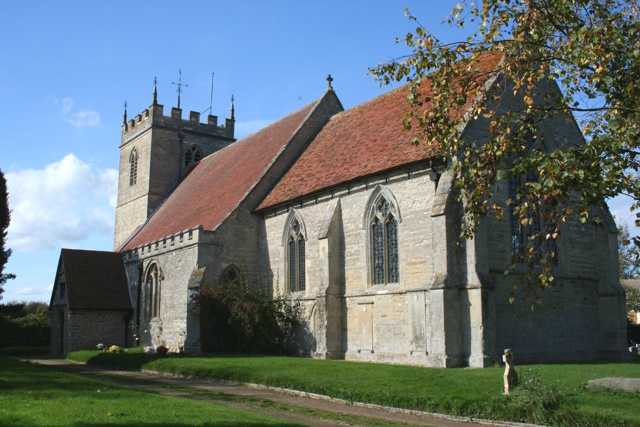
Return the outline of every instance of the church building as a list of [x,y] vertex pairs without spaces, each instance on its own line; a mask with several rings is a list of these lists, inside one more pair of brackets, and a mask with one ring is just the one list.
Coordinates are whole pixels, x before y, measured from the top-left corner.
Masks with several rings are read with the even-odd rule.
[[[234,138],[235,111],[219,126],[217,117],[209,115],[204,123],[195,111],[185,121],[180,108],[172,108],[167,117],[155,94],[150,108],[123,123],[114,251],[121,254],[126,272],[135,326],[143,345],[160,345],[197,352],[208,339],[201,333],[199,312],[190,299],[200,288],[238,279],[268,287],[276,296],[285,294],[301,302],[308,339],[300,345],[300,352],[311,357],[411,364],[439,367],[485,367],[496,363],[505,348],[511,348],[520,362],[595,360],[627,358],[624,293],[619,282],[616,226],[608,211],[601,212],[607,227],[576,226],[557,243],[557,285],[545,291],[541,308],[523,317],[523,301],[509,302],[509,292],[520,280],[518,268],[505,277],[504,268],[524,245],[526,235],[508,219],[484,218],[474,239],[457,244],[462,218],[453,178],[440,159],[424,157],[424,148],[411,144],[414,133],[402,131],[409,87],[405,85],[345,111],[328,78],[326,91],[313,102],[239,141]],[[555,117],[539,125],[545,149],[552,150],[584,141],[573,118]],[[482,139],[488,122],[470,119],[462,131],[464,138]],[[494,196],[506,204],[512,184],[507,177],[496,185]],[[506,94],[498,107],[503,112],[522,105],[522,100]],[[500,58],[484,57],[477,66],[490,72]],[[550,81],[548,90],[560,90]]]

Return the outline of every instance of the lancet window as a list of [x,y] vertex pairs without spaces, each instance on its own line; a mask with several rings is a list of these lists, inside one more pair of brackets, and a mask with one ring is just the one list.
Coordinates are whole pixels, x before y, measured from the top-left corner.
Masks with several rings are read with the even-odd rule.
[[158,265],[154,263],[148,269],[145,279],[145,317],[150,319],[160,317],[161,277]]
[[287,278],[288,291],[293,292],[298,292],[305,291],[306,287],[305,266],[305,256],[306,258],[305,248],[306,244],[305,239],[304,228],[299,217],[295,214],[291,216],[285,229],[286,244]]
[[137,174],[138,158],[138,154],[136,149],[134,148],[131,153],[130,156],[129,160],[130,166],[130,173],[129,180],[130,186],[136,185],[137,181]]

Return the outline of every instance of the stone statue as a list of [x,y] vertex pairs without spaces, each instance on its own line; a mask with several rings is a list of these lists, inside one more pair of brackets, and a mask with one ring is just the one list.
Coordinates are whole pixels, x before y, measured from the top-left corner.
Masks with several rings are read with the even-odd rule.
[[518,376],[516,371],[513,365],[514,356],[510,349],[505,349],[502,359],[505,364],[504,381],[504,385],[503,392],[506,396],[509,394],[511,389],[518,385]]

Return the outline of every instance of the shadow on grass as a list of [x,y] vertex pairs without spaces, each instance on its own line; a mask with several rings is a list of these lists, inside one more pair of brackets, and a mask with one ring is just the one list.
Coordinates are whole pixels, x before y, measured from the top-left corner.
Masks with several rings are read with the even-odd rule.
[[[202,424],[202,426],[221,427],[253,427],[274,426],[273,423],[227,422],[206,422]],[[191,426],[194,424],[188,423],[177,423],[174,422],[170,423],[136,423],[136,426],[152,426],[156,427],[158,426],[162,427],[179,426]],[[298,427],[303,426],[303,424],[291,423],[285,424],[277,424],[278,427]],[[91,425],[100,427],[113,426],[111,423],[97,424],[92,423]],[[73,426],[87,426],[83,423],[74,423]]]

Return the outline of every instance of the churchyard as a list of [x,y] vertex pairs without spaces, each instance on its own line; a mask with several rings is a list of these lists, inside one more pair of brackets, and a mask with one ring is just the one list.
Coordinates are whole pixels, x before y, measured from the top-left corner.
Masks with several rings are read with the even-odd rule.
[[68,358],[81,362],[115,368],[137,370],[144,369],[182,375],[261,384],[321,394],[354,402],[363,402],[416,410],[489,419],[520,421],[550,425],[585,426],[640,426],[640,392],[586,388],[589,380],[608,377],[640,378],[640,360],[637,355],[631,363],[599,363],[524,365],[516,367],[521,383],[508,398],[502,394],[504,366],[499,366],[483,369],[439,369],[411,366],[265,356],[211,355],[192,356],[188,355],[150,356],[139,350],[132,350],[127,353],[113,353],[93,351],[82,351],[71,353]]
[[13,360],[0,356],[0,426],[55,426],[88,425],[172,425],[279,426],[296,426],[301,425],[289,421],[237,409],[224,405],[175,397],[171,397],[75,375],[50,368]]

